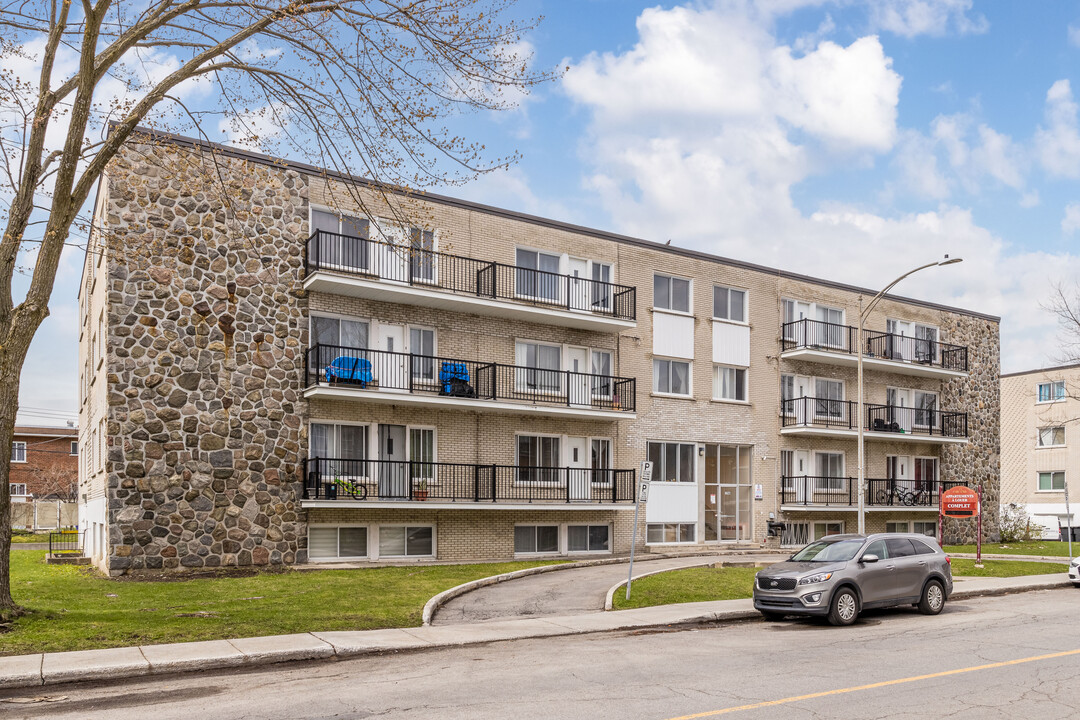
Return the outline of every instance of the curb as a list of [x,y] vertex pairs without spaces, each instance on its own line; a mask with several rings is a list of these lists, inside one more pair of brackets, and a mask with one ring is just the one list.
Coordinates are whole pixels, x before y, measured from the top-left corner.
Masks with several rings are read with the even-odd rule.
[[[694,564],[676,568],[669,568],[661,570],[656,570],[633,576],[632,580],[637,580],[642,578],[667,572],[671,572],[690,568],[694,568],[706,566],[719,567],[744,567],[749,563],[745,562],[737,562],[718,561],[714,562],[705,562],[698,564]],[[620,588],[626,585],[626,581],[621,581],[607,590],[605,597],[604,611],[613,611],[613,597],[615,592]],[[753,562],[754,567],[763,567],[765,563]]]
[[[1016,561],[1039,562],[1056,562],[1069,565],[1071,558],[1063,556],[1012,555],[996,554],[987,554],[983,553],[981,559]],[[948,553],[950,557],[964,559],[976,559],[976,554],[972,553]]]
[[[451,600],[477,589],[528,576],[563,570],[627,563],[628,558],[618,557],[556,564],[524,569],[467,582],[444,591],[430,598],[425,605],[422,612],[422,627],[430,626],[437,610]],[[639,562],[686,557],[702,556],[717,557],[716,553],[690,553],[674,555],[666,554],[657,554],[642,558],[634,558]]]

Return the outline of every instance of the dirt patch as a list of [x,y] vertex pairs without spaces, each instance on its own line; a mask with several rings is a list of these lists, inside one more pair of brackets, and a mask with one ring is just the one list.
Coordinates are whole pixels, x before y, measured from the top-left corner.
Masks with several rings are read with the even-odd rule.
[[227,568],[203,569],[178,572],[177,571],[161,572],[142,571],[111,578],[119,582],[183,582],[202,579],[246,578],[264,574],[283,574],[293,572],[290,568],[272,567],[258,569],[246,567],[244,568],[231,567]]

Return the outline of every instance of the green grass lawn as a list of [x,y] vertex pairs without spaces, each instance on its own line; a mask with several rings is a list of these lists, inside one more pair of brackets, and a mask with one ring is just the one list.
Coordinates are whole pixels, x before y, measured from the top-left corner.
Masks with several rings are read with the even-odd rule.
[[394,567],[346,570],[264,572],[245,577],[225,577],[164,581],[107,580],[85,567],[45,565],[45,551],[12,552],[12,590],[15,601],[31,612],[13,623],[9,632],[0,634],[0,655],[58,651],[331,630],[362,630],[420,625],[423,605],[435,594],[467,581],[551,562],[519,562],[491,564]]
[[625,601],[625,585],[615,592],[613,599],[615,610],[679,603],[749,598],[752,594],[754,578],[758,568],[722,568],[700,567],[669,571],[635,580],[632,584],[630,602]]
[[43,533],[13,533],[12,538],[12,543],[33,543],[48,542],[49,538],[49,532],[45,532]]
[[[1069,544],[1064,541],[1030,541],[1001,544],[991,543],[984,543],[982,547],[983,554],[1007,554],[1069,557]],[[948,553],[976,553],[976,545],[950,545],[943,548]],[[1074,554],[1080,554],[1080,543],[1073,543]]]
[[1012,577],[1058,573],[1063,574],[1067,573],[1068,567],[1065,563],[1000,560],[984,560],[984,568],[976,568],[974,559],[953,558],[951,563],[953,576],[1002,577]]

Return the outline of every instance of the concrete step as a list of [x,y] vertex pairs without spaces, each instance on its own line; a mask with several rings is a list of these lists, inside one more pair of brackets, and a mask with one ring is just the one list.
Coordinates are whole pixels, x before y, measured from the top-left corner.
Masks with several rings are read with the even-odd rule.
[[58,556],[51,556],[47,558],[47,564],[66,565],[90,565],[91,559],[88,557],[80,555],[60,555]]

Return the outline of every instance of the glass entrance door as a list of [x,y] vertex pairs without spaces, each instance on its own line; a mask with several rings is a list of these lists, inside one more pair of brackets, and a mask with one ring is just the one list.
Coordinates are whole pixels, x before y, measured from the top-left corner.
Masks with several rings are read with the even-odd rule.
[[752,490],[750,468],[751,447],[706,445],[705,517],[705,541],[744,541],[750,539],[752,530],[751,499]]

